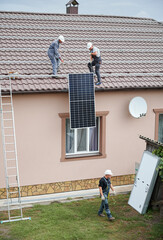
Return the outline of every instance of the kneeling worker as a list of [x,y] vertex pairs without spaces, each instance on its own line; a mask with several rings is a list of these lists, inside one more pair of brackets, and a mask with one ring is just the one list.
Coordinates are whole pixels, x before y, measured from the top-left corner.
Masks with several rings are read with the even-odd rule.
[[87,49],[91,50],[90,51],[90,56],[91,62],[88,63],[88,67],[91,73],[92,71],[93,73],[93,66],[95,66],[95,72],[97,76],[98,82],[97,80],[96,85],[100,85],[101,84],[100,69],[100,65],[102,62],[100,54],[100,50],[96,47],[94,46],[93,45],[90,41],[87,45]]
[[109,220],[111,221],[115,219],[114,216],[113,218],[109,209],[108,198],[108,196],[110,189],[111,188],[115,195],[115,193],[114,189],[111,183],[111,178],[113,174],[112,174],[111,170],[106,170],[104,174],[106,175],[100,179],[99,184],[99,188],[101,199],[102,200],[100,208],[98,212],[98,215],[102,217],[106,215],[103,215],[103,213],[104,207]]
[[57,73],[59,69],[60,61],[63,62],[64,62],[59,53],[59,46],[62,42],[63,44],[65,40],[63,36],[61,35],[60,35],[57,40],[53,41],[48,50],[48,52],[47,52],[52,64],[53,70],[53,74],[56,75],[57,75]]

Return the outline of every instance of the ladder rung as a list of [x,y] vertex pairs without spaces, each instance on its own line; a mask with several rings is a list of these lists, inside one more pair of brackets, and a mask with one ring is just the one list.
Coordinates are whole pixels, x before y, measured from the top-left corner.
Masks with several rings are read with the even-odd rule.
[[8,175],[8,177],[17,177],[17,175]]
[[13,111],[3,111],[3,113],[8,113]]
[[8,161],[13,161],[17,159],[15,158],[11,158],[13,159],[5,159]]
[[[17,209],[21,209],[23,207],[21,206],[16,206],[14,205],[21,205],[21,203],[11,203],[10,202],[9,207],[12,207],[15,206],[15,207],[15,209],[11,209],[11,208],[8,210],[12,211]],[[10,198],[9,199],[10,201]]]
[[12,144],[11,145],[15,143],[11,142],[13,143],[10,142],[10,143],[5,143],[5,145],[9,145]]
[[14,205],[10,207],[13,207],[11,208],[10,209],[10,214],[11,212],[11,211],[18,210],[22,209],[22,206],[15,206],[14,208]]
[[6,153],[10,153],[8,152],[12,153],[10,152],[16,152],[13,150],[11,151],[6,151]]
[[7,197],[8,203],[7,201],[6,205],[12,205],[10,206],[21,204],[21,197],[19,193],[19,196],[14,197],[9,195],[9,192],[8,194],[8,199]]
[[3,97],[7,98],[11,97],[11,95],[5,96],[1,95],[1,97]]
[[7,167],[7,169],[15,169],[17,167]]
[[10,137],[15,135],[10,134],[8,135],[3,135],[6,137]]
[[6,87],[0,89],[3,91],[10,91],[10,89]]
[[18,187],[19,187],[17,183],[10,183],[9,185],[13,187],[13,186]]
[[2,105],[11,105],[11,103],[2,103]]
[[3,119],[3,121],[12,121],[14,119]]
[[11,211],[20,210],[22,209],[22,206],[13,206],[15,205],[11,206],[10,204],[10,209],[9,210],[11,215]]
[[8,205],[12,206],[17,205],[21,205],[21,202],[17,202],[15,203],[11,203]]
[[9,194],[19,193],[19,191],[12,191],[14,192],[9,192]]
[[[3,83],[3,86],[1,85],[1,89],[3,90],[3,89],[7,89],[10,90],[10,86],[9,83],[8,83],[5,81],[4,83],[5,83],[5,87]],[[8,85],[7,84],[8,84]],[[7,85],[7,86],[6,85]]]

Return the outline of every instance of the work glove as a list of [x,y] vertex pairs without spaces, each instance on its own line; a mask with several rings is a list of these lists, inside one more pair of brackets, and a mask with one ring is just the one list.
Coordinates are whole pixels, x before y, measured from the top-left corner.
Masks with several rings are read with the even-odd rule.
[[114,197],[116,194],[115,189],[113,192]]
[[101,197],[101,200],[105,200],[105,198],[103,194]]

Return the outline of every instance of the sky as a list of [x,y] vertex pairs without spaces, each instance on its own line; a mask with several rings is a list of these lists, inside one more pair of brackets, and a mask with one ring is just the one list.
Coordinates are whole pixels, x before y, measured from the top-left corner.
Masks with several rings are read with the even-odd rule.
[[[79,14],[90,14],[101,15],[120,16],[139,17],[152,18],[158,21],[163,21],[163,0],[77,0],[79,4]],[[66,3],[70,0],[0,0],[0,11],[17,11],[30,12],[51,13],[66,13]]]

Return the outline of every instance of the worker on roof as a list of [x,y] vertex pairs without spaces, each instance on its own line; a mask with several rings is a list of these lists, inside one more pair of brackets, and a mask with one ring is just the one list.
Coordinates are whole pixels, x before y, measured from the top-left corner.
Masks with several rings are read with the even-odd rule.
[[100,66],[102,62],[100,54],[100,50],[97,47],[93,46],[94,45],[90,42],[88,43],[87,44],[87,49],[89,49],[90,53],[90,58],[91,62],[88,63],[88,67],[90,71],[90,72],[94,72],[93,70],[93,66],[95,66],[95,72],[97,76],[97,80],[98,80],[96,83],[96,85],[100,85],[101,83],[100,70]]
[[63,36],[61,35],[60,35],[57,40],[53,41],[48,50],[48,52],[47,52],[52,64],[53,70],[53,75],[57,75],[57,73],[59,69],[60,61],[63,62],[64,62],[59,53],[59,46],[62,42],[63,44],[65,40]]

